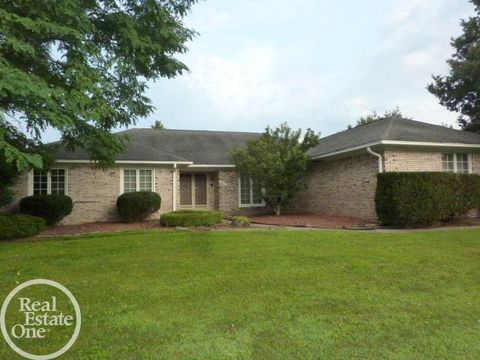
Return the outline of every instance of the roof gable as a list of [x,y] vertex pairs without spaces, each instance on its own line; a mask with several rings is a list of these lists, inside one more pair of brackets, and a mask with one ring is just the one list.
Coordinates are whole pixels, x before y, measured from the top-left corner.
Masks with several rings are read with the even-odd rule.
[[396,141],[432,143],[457,144],[480,144],[480,134],[453,129],[445,127],[398,117],[392,117],[379,120],[375,122],[337,133],[320,139],[319,144],[310,150],[309,153],[313,158],[327,155],[328,154],[384,141]]

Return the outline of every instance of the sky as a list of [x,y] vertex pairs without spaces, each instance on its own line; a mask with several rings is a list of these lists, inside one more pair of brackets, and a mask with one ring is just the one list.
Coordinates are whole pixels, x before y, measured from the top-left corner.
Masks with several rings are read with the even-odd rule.
[[[174,79],[162,79],[150,83],[147,93],[156,109],[152,115],[139,121],[134,127],[148,127],[160,119],[167,128],[248,131],[262,131],[267,125],[275,126],[285,121],[293,128],[311,128],[324,136],[343,130],[359,118],[375,111],[379,113],[399,107],[403,114],[416,120],[437,124],[456,125],[457,114],[450,112],[438,104],[437,99],[426,90],[433,74],[446,74],[448,70],[446,61],[453,52],[449,39],[460,34],[460,19],[474,15],[473,5],[466,0],[295,0],[205,0],[196,4],[185,20],[186,25],[200,33],[188,46],[189,52],[179,57],[189,68],[190,72]],[[57,140],[56,132],[47,131],[46,140]]]

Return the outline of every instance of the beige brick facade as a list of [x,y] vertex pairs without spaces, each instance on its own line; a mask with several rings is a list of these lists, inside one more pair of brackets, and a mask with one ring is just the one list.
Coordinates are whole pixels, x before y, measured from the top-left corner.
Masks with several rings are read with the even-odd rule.
[[[161,196],[161,206],[160,211],[152,215],[152,219],[159,218],[160,214],[173,210],[173,181],[176,180],[176,209],[180,209],[180,169],[174,170],[172,166],[159,166],[155,167],[147,166],[129,166],[117,167],[105,170],[93,168],[88,164],[68,164],[57,167],[67,169],[67,194],[72,198],[74,205],[72,213],[63,220],[61,224],[77,224],[91,222],[119,221],[116,206],[116,201],[121,192],[121,169],[153,169],[155,179],[155,191]],[[240,208],[238,204],[238,182],[236,173],[232,171],[219,171],[207,173],[207,209],[218,209],[228,214],[250,214],[264,212],[266,208]],[[31,193],[28,173],[23,173],[12,188],[15,196],[15,202],[7,210],[15,212],[18,208],[18,201]]]
[[[378,172],[378,160],[370,154],[339,159],[314,162],[312,168],[306,178],[308,188],[296,196],[288,210],[294,212],[306,212],[330,215],[339,215],[355,217],[367,220],[376,221],[376,215],[374,202],[376,186],[376,176]],[[400,149],[387,149],[380,153],[383,157],[384,171],[390,172],[427,171],[442,171],[442,153],[437,151],[424,151]],[[472,163],[472,173],[480,175],[480,153],[470,154]]]
[[[410,150],[400,149],[389,149],[384,152],[384,165],[385,171],[391,172],[395,171],[399,172],[420,171],[435,171],[439,172],[443,171],[442,164],[442,152]],[[472,173],[476,174],[480,174],[480,154],[476,153],[470,153],[472,165]]]
[[234,171],[219,171],[217,183],[218,194],[216,200],[217,209],[228,215],[234,215],[239,214],[250,215],[267,213],[271,213],[271,208],[267,206],[263,207],[239,207],[239,185],[237,173]]
[[[161,208],[159,212],[152,215],[152,218],[159,218],[159,213],[172,210],[172,187],[173,179],[172,175],[173,169],[170,167],[117,167],[105,170],[94,168],[87,164],[65,164],[57,167],[66,169],[67,173],[67,178],[66,187],[67,193],[72,199],[74,203],[74,207],[72,213],[63,220],[61,224],[75,224],[91,222],[117,221],[116,201],[121,192],[121,169],[136,168],[152,169],[154,172],[155,190],[161,197]],[[22,198],[31,194],[31,184],[29,184],[29,174],[24,172],[12,188],[15,196],[14,203],[9,209],[15,211],[18,207],[18,201]]]
[[319,161],[314,162],[306,178],[307,189],[299,193],[292,201],[288,211],[300,213],[315,213],[329,215],[338,215],[354,217],[374,221],[376,217],[374,202],[374,198],[376,187],[376,176],[378,169],[378,161],[376,157],[367,154],[339,159]]
[[384,153],[384,167],[385,171],[390,172],[396,171],[397,172],[430,171],[434,172],[435,171],[442,172],[442,155],[440,152],[422,151],[424,152],[407,150],[386,150]]
[[[376,220],[374,200],[378,167],[378,159],[369,153],[336,159],[315,161],[307,174],[306,181],[308,188],[297,195],[286,210],[290,212],[350,216],[372,221]],[[173,165],[157,166],[116,167],[108,170],[95,169],[87,164],[67,164],[58,167],[67,169],[67,192],[74,202],[73,213],[63,220],[63,224],[75,224],[88,222],[117,221],[116,201],[121,192],[121,169],[132,168],[154,169],[155,181],[155,190],[161,197],[162,202],[160,211],[151,217],[158,219],[161,213],[173,210],[173,184],[174,178],[176,183],[176,209],[180,209],[180,171],[188,171],[184,168],[174,170]],[[272,212],[270,207],[239,207],[239,186],[237,172],[230,170],[220,170],[207,172],[207,208],[220,210],[227,215],[240,214],[251,215]],[[414,151],[402,149],[386,149],[382,154],[385,171],[442,171],[441,152],[423,151]],[[29,195],[29,176],[24,172],[12,188],[17,202],[21,198]],[[473,173],[480,174],[480,154],[471,154]],[[8,209],[15,210],[15,204]]]

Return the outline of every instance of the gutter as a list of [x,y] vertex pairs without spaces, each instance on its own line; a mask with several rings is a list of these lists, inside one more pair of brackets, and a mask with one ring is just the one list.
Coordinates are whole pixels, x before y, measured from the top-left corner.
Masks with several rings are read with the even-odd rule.
[[381,154],[375,152],[370,148],[372,147],[367,147],[366,149],[368,153],[377,157],[378,159],[378,169],[379,173],[383,173],[383,159]]

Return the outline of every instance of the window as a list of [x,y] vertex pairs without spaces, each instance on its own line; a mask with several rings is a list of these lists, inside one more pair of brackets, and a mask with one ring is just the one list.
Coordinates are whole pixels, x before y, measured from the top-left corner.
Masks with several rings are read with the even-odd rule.
[[249,178],[244,176],[239,176],[239,203],[240,207],[255,207],[266,206],[262,196],[262,189],[258,182],[253,181]]
[[154,191],[153,170],[149,169],[123,169],[123,193],[126,193],[140,191]]
[[34,195],[43,194],[66,195],[66,169],[50,169],[49,171],[33,170],[33,191],[31,191]]
[[442,167],[444,172],[466,173],[470,173],[470,158],[469,154],[465,154],[444,153],[442,156]]
[[457,172],[460,173],[469,173],[469,158],[468,154],[458,154],[456,155],[457,161]]

